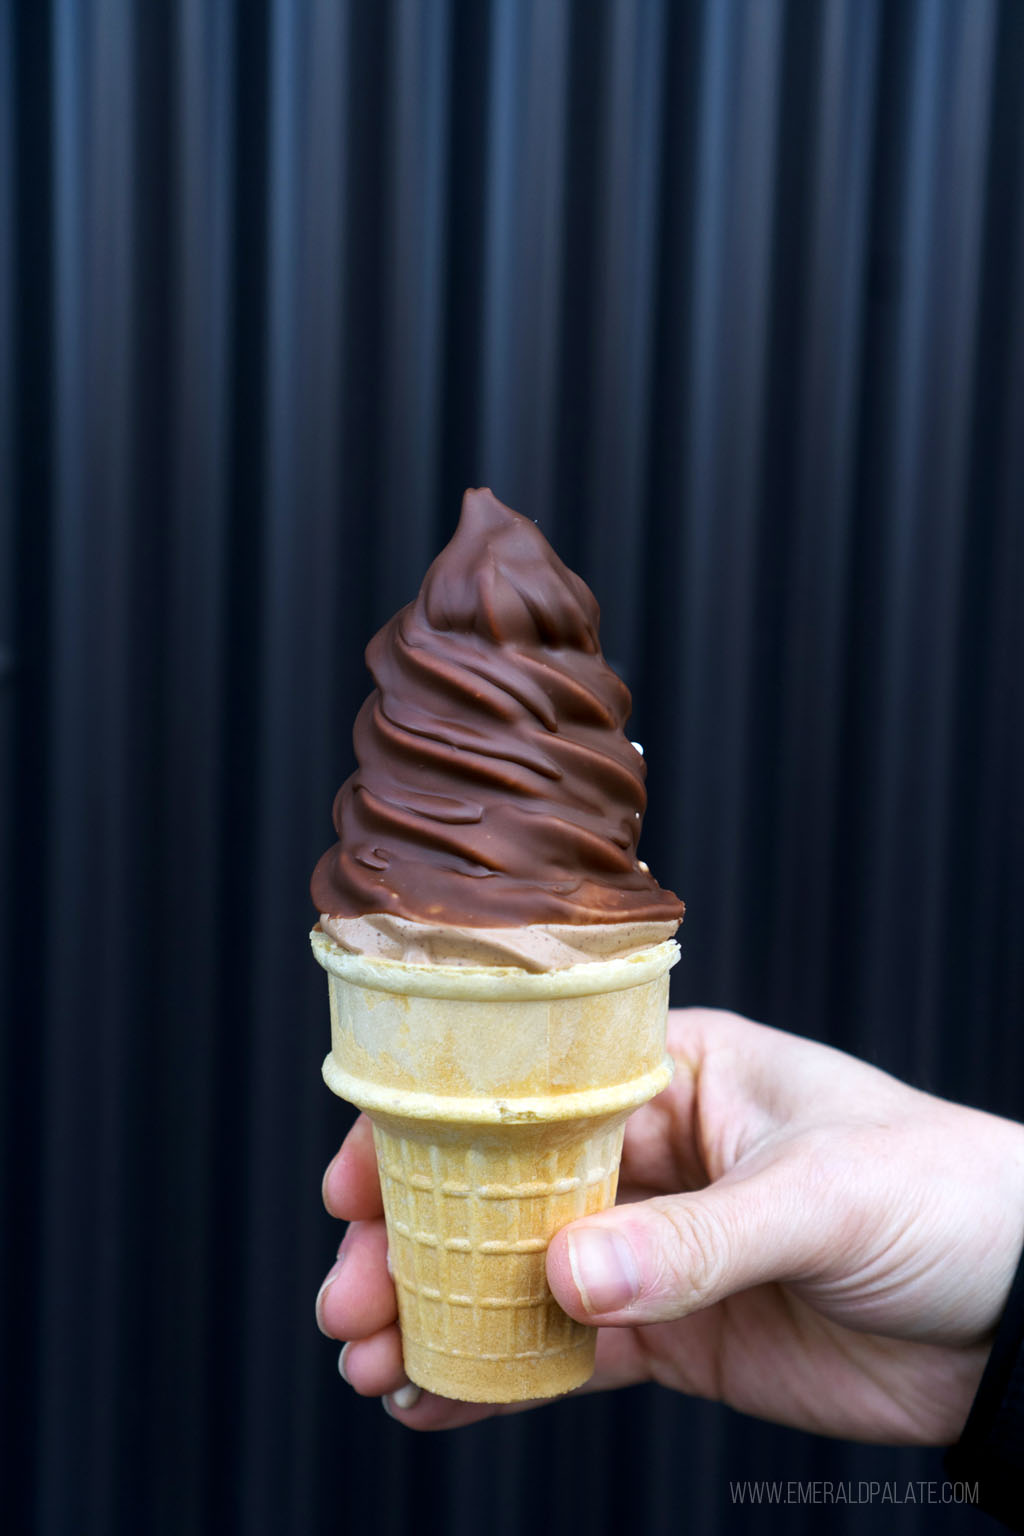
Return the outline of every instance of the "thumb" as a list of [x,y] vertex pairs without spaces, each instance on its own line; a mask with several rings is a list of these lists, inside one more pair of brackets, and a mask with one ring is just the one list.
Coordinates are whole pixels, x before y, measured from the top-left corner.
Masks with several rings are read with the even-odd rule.
[[679,1318],[752,1286],[772,1280],[795,1279],[821,1254],[822,1232],[821,1213],[794,1188],[794,1178],[771,1168],[743,1177],[731,1175],[698,1192],[656,1198],[611,1209],[575,1221],[559,1231],[548,1248],[547,1277],[556,1300],[575,1320],[609,1325],[635,1325]]

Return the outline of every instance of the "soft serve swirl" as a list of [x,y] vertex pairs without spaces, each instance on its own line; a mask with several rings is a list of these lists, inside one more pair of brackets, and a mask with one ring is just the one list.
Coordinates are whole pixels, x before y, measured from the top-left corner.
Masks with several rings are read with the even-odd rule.
[[632,707],[629,692],[603,659],[598,638],[599,606],[584,582],[563,565],[536,526],[482,489],[466,492],[457,532],[429,569],[418,596],[376,634],[365,655],[377,687],[358,713],[353,735],[358,767],[337,793],[333,820],[340,841],[317,864],[310,888],[319,913],[336,917],[388,914],[422,923],[491,928],[535,924],[678,923],[683,903],[660,887],[637,857],[636,847],[646,802],[644,760],[622,731]]

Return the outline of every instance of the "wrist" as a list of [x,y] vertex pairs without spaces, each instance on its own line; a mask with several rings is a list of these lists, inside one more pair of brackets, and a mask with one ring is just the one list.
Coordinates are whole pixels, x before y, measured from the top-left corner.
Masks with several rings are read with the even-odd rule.
[[983,1340],[990,1344],[1004,1317],[1011,1292],[1020,1289],[1021,1279],[1020,1268],[1024,1243],[1024,1125],[977,1111],[972,1112],[983,1117],[982,1138],[991,1149],[990,1174],[978,1188],[987,1186],[995,1192],[992,1248],[985,1260],[991,1278],[992,1296]]
[[1024,1528],[1024,1503],[1020,1491],[1024,1467],[1024,1246],[982,1378],[959,1440],[945,1457],[947,1474],[953,1481],[976,1482],[980,1507],[1018,1530]]

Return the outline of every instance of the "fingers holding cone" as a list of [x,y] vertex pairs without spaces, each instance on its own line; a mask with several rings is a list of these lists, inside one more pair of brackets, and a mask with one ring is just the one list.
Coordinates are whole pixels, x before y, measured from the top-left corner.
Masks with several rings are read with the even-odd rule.
[[340,1149],[326,1169],[322,1185],[323,1202],[329,1214],[345,1221],[369,1220],[383,1216],[383,1206],[371,1122],[365,1114],[360,1114],[345,1138]]

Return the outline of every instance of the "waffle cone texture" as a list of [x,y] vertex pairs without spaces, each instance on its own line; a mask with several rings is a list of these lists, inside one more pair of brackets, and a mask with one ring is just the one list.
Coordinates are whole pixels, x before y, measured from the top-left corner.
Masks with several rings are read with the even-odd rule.
[[586,963],[556,973],[532,974],[515,968],[412,965],[348,954],[316,928],[311,936],[315,957],[328,973],[333,1043],[322,1071],[329,1088],[367,1113],[373,1125],[407,1375],[419,1386],[449,1398],[485,1402],[513,1402],[558,1395],[584,1383],[593,1373],[596,1329],[576,1323],[558,1307],[547,1284],[544,1257],[551,1238],[563,1224],[614,1204],[625,1121],[631,1111],[665,1087],[673,1070],[664,1050],[669,970],[679,956],[674,940],[620,959]]

